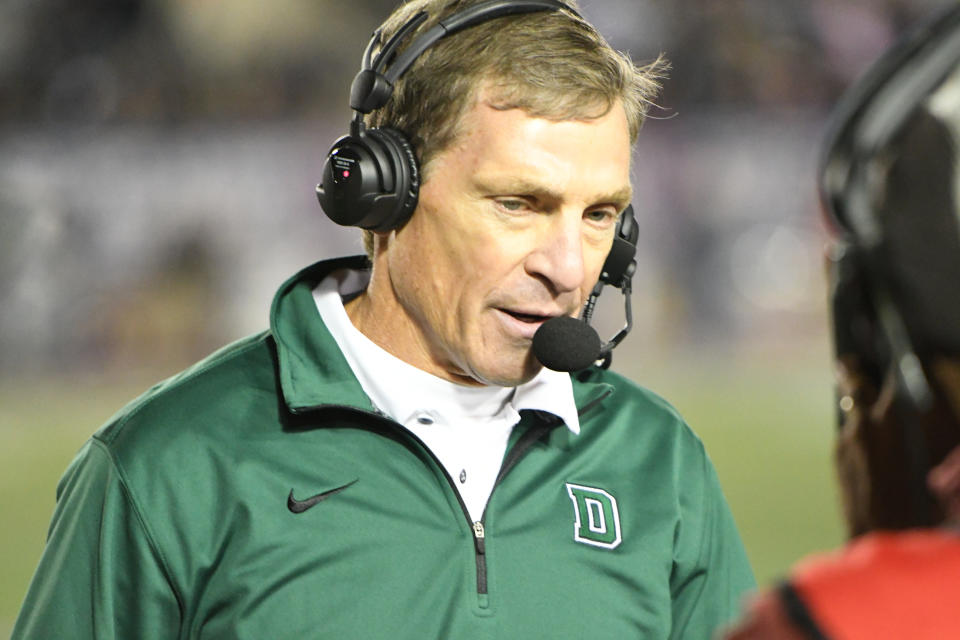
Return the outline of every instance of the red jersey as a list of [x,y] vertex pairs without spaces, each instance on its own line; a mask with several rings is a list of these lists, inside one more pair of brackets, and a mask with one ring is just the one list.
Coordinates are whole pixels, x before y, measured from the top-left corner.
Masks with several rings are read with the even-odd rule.
[[885,639],[938,640],[960,637],[960,533],[945,529],[920,529],[903,532],[873,533],[859,538],[840,551],[816,555],[799,562],[788,581],[815,623],[829,640],[881,640]]

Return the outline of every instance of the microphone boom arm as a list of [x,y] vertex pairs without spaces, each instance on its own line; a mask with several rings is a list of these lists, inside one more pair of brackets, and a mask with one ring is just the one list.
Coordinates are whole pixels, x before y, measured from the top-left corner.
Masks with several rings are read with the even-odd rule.
[[[633,327],[631,294],[632,288],[632,278],[626,276],[619,287],[624,296],[624,309],[626,321],[622,329],[602,346],[598,362],[603,369],[608,369],[612,361],[612,351],[626,336]],[[589,325],[599,296],[605,284],[602,280],[595,285],[581,314],[581,320]]]

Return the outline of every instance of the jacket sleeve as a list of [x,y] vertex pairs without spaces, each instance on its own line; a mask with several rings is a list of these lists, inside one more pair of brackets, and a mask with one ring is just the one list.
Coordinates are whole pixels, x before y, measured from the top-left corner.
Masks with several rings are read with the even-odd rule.
[[66,638],[79,640],[132,638],[158,640],[179,637],[181,606],[169,580],[162,560],[106,446],[96,439],[91,439],[72,462],[60,482],[57,492],[57,502],[44,551],[23,603],[11,640]]
[[671,638],[711,638],[716,631],[728,624],[739,614],[744,596],[756,587],[755,579],[728,505],[721,489],[716,473],[701,444],[697,442],[699,455],[691,455],[686,470],[690,475],[683,482],[685,489],[680,498],[681,520],[676,535],[674,569],[671,578],[672,604],[673,608]]

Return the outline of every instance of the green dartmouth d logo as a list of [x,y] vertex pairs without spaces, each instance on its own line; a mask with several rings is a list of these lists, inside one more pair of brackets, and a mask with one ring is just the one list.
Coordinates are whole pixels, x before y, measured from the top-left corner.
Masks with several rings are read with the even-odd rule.
[[575,514],[574,538],[577,542],[613,550],[621,543],[621,536],[619,515],[616,498],[605,490],[566,482],[567,492],[574,506]]

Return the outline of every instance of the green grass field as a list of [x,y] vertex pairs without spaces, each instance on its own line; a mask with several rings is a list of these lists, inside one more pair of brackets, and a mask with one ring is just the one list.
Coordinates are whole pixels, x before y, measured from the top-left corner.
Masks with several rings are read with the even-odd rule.
[[834,423],[832,378],[827,357],[815,353],[800,365],[793,359],[745,362],[705,367],[688,365],[634,373],[633,377],[669,399],[701,437],[715,465],[745,543],[759,583],[764,585],[782,576],[787,567],[806,553],[838,546],[845,539],[831,456],[835,427]]
[[[779,576],[788,565],[805,553],[838,545],[842,535],[830,462],[832,426],[830,374],[826,359],[817,351],[800,366],[792,359],[769,357],[766,364],[747,362],[719,363],[717,358],[705,369],[706,358],[678,364],[635,363],[617,360],[617,368],[671,400],[702,437],[715,464],[738,523],[759,581],[764,584]],[[119,382],[74,378],[0,384],[0,511],[3,515],[0,540],[4,578],[0,585],[0,634],[7,637],[42,548],[54,502],[57,479],[88,435],[128,400],[149,386],[159,375],[129,375]]]
[[0,529],[0,563],[4,568],[4,578],[0,584],[0,636],[8,637],[31,576],[42,551],[50,517],[54,508],[56,485],[62,472],[92,431],[130,399],[148,386],[148,379],[134,375],[121,382],[92,381],[83,377],[0,383],[0,511],[4,525]]

